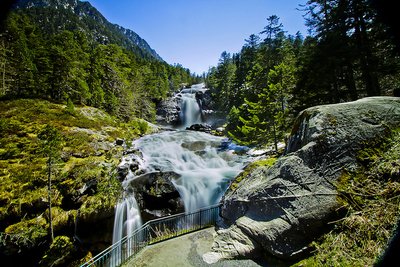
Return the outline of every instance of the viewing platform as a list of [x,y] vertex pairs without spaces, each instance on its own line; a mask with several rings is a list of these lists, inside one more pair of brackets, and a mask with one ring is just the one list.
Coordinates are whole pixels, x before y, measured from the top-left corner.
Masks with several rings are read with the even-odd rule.
[[148,246],[134,257],[121,266],[126,267],[174,267],[178,266],[183,267],[189,266],[200,267],[220,267],[224,266],[235,267],[246,267],[267,266],[266,264],[260,263],[250,260],[225,260],[212,264],[208,264],[202,260],[202,255],[210,251],[213,243],[213,236],[215,233],[214,227],[212,227],[201,230],[161,242]]

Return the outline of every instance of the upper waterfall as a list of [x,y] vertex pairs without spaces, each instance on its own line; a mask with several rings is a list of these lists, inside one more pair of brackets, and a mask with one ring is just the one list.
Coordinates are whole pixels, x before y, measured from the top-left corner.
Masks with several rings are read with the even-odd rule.
[[201,106],[198,99],[196,97],[196,93],[205,91],[206,90],[203,86],[203,84],[197,84],[199,85],[194,85],[190,88],[182,89],[179,94],[181,97],[181,107],[180,118],[182,123],[181,127],[184,129],[194,124],[202,123],[202,114]]

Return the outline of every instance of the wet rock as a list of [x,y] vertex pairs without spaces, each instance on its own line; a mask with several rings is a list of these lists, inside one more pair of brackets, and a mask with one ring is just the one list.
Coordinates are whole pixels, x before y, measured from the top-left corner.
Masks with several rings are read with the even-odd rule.
[[128,174],[129,172],[129,165],[125,164],[121,165],[120,164],[117,168],[118,179],[121,181],[123,181]]
[[131,149],[124,152],[125,157],[123,158],[122,162],[118,165],[117,170],[118,178],[121,182],[122,181],[126,178],[131,170],[132,174],[137,175],[141,174],[140,166],[143,159],[142,153],[138,150],[134,149]]
[[122,139],[118,139],[120,138],[116,139],[115,144],[119,146],[122,146],[123,145],[125,141]]
[[193,141],[195,142],[186,143],[182,143],[181,145],[182,147],[187,149],[191,151],[200,151],[204,150],[206,146],[206,142],[204,141]]
[[131,186],[135,194],[135,197],[142,213],[142,218],[146,220],[173,214],[184,212],[184,206],[181,198],[172,181],[174,179],[179,178],[179,175],[173,172],[152,172],[140,176],[131,181]]
[[92,179],[90,180],[84,184],[84,186],[77,191],[82,195],[92,195],[96,193],[97,189],[98,182],[97,179]]
[[188,130],[197,131],[205,132],[209,132],[207,133],[211,132],[212,128],[211,125],[203,123],[201,124],[194,124],[189,127],[185,128]]

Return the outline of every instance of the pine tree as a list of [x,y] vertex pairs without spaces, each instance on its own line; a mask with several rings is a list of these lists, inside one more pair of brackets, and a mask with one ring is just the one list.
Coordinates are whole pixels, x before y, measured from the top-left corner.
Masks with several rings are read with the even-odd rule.
[[54,239],[54,235],[52,219],[52,177],[55,171],[55,165],[59,157],[62,146],[62,137],[59,131],[54,127],[50,125],[46,125],[38,135],[38,137],[41,142],[42,152],[47,158],[47,167],[48,189],[48,199],[49,203],[48,207],[49,211],[49,230],[51,241],[52,243]]

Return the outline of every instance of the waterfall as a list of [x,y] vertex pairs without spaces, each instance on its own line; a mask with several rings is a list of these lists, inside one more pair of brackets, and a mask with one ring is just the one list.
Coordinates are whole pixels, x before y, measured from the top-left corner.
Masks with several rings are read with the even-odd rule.
[[183,126],[184,128],[189,127],[194,124],[201,123],[201,110],[197,102],[195,97],[195,93],[185,93],[183,95],[182,93],[182,98],[181,119],[182,123],[183,121]]
[[[129,188],[129,182],[133,179],[135,179],[135,176],[129,168],[128,174],[124,180],[122,184],[124,191],[124,197],[117,205],[115,209],[114,225],[113,230],[113,236],[112,240],[113,244],[117,243],[121,239],[126,236],[131,236],[134,231],[139,228],[142,224],[142,220],[140,214],[140,210],[136,200],[133,192]],[[132,155],[129,157],[124,157],[119,165],[123,165],[134,160],[139,163],[139,170],[142,168],[143,162],[138,155]],[[114,254],[111,262],[120,264],[120,255]]]
[[[123,158],[121,164],[128,162],[133,159],[139,164],[139,173],[164,172],[173,172],[178,175],[172,182],[183,200],[186,212],[190,212],[219,202],[229,183],[243,168],[247,157],[237,155],[228,149],[221,149],[223,138],[200,132],[181,130],[176,131],[167,131],[142,137],[133,142],[133,147],[141,152],[142,158],[134,154]],[[125,236],[129,236],[142,225],[139,208],[134,195],[130,188],[130,181],[136,178],[130,169],[123,183],[125,198],[116,206],[113,235],[113,244]],[[203,88],[199,86],[181,90],[182,100],[182,119],[185,127],[201,122],[201,111],[194,94]],[[119,261],[118,254],[114,258]]]
[[115,212],[114,226],[113,235],[113,244],[119,241],[125,236],[130,236],[134,230],[139,228],[142,224],[142,220],[141,220],[139,208],[133,193],[132,193],[120,202],[117,205]]
[[202,123],[202,121],[201,112],[202,112],[198,102],[196,98],[196,93],[200,91],[204,91],[204,90],[201,85],[195,85],[190,88],[186,89],[183,89],[180,93],[182,102],[181,105],[181,111],[180,116],[182,123],[183,130],[184,129],[192,125]]

